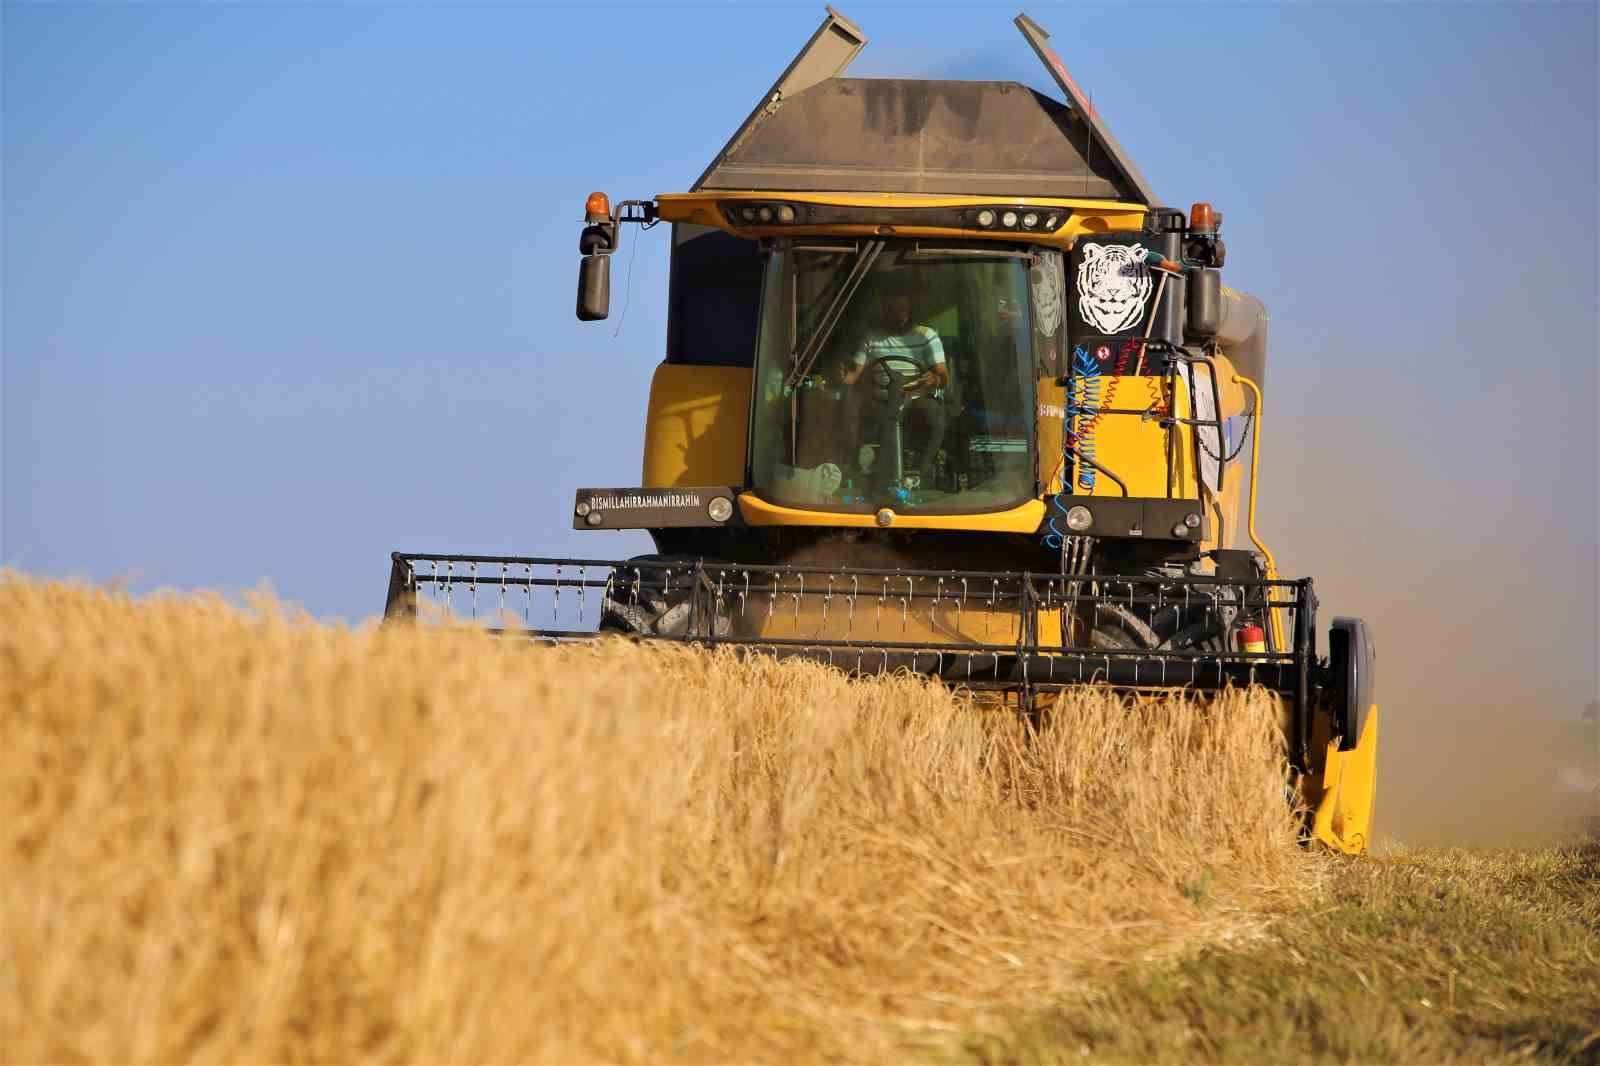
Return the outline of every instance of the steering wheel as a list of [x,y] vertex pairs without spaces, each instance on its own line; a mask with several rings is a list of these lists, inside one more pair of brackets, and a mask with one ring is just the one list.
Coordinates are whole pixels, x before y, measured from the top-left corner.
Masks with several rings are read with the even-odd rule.
[[[932,366],[910,355],[894,354],[874,357],[866,367],[875,386],[880,389],[897,388],[903,398],[910,398],[903,385],[931,372]],[[911,367],[911,372],[906,371],[906,367]]]

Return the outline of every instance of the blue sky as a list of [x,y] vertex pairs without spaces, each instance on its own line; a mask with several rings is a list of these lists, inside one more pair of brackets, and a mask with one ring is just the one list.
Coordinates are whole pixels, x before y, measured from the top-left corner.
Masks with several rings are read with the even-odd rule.
[[[622,199],[685,189],[822,17],[821,6],[20,5],[3,9],[3,376],[0,380],[0,561],[30,572],[125,580],[135,587],[247,589],[262,580],[316,614],[357,620],[379,610],[390,549],[624,555],[648,549],[639,536],[568,531],[572,488],[635,482],[648,377],[663,348],[665,230],[627,239],[612,280],[624,321],[582,326],[571,316],[581,201],[595,187]],[[1372,618],[1397,689],[1443,707],[1478,699],[1507,672],[1535,680],[1530,706],[1567,711],[1595,694],[1597,509],[1596,5],[1029,6],[1159,194],[1175,205],[1208,198],[1226,215],[1230,283],[1261,295],[1273,313],[1262,527],[1288,572],[1314,574],[1329,610]],[[872,40],[853,75],[1015,79],[1056,95],[1004,8],[843,4]],[[1450,742],[1435,721],[1413,734],[1415,744]]]

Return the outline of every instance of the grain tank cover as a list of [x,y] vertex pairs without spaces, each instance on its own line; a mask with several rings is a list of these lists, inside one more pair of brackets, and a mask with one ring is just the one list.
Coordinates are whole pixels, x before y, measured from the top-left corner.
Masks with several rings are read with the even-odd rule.
[[1063,104],[1014,82],[929,81],[906,79],[847,79],[841,75],[868,41],[857,25],[830,7],[821,25],[692,187],[692,191],[718,190],[921,193],[935,195],[999,195],[1104,199],[1155,206],[1155,195],[1049,43],[1049,34],[1023,14],[1013,21],[1068,100]]
[[832,78],[777,103],[724,152],[699,185],[705,189],[847,192],[853,191],[969,195],[1073,197],[1145,202],[1140,190],[1124,174],[1079,113],[1016,82]]
[[1154,207],[1158,201],[1148,182],[1123,149],[1093,105],[1092,101],[1072,77],[1049,41],[1050,34],[1025,14],[1019,14],[1013,21],[1083,121],[1092,128],[1101,150],[1113,160],[1122,185],[1134,191],[1127,199]]

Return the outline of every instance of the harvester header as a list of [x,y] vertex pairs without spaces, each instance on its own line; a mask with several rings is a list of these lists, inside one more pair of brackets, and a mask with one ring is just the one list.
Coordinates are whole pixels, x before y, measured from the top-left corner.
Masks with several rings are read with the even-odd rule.
[[630,561],[395,553],[389,616],[462,615],[552,641],[605,634],[734,645],[752,653],[813,658],[856,673],[908,669],[1002,698],[1025,714],[1044,715],[1061,686],[1097,682],[1134,690],[1262,684],[1284,698],[1287,745],[1316,836],[1342,851],[1362,851],[1369,834],[1377,724],[1370,635],[1360,619],[1335,619],[1321,654],[1312,581],[1282,576],[1255,527],[1268,315],[1258,299],[1223,284],[1222,215],[1207,198],[1165,207],[1056,55],[1044,30],[1024,15],[1014,21],[1064,97],[1057,100],[1015,82],[847,78],[844,72],[867,38],[831,7],[820,27],[688,189],[620,201],[596,191],[585,202],[576,315],[586,321],[608,316],[610,264],[625,226],[671,228],[666,350],[651,383],[639,484],[577,488],[570,519],[575,530],[645,529],[658,551]]

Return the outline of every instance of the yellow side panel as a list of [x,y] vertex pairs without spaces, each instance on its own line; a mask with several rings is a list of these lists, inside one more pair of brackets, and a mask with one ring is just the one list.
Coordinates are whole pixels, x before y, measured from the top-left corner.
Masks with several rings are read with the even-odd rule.
[[[1096,458],[1129,482],[1130,496],[1165,497],[1167,433],[1154,421],[1142,420],[1136,415],[1102,415],[1090,431]],[[1062,408],[1066,405],[1065,389],[1049,378],[1038,381],[1039,480],[1049,494],[1062,491],[1061,434]],[[1243,487],[1246,483],[1247,462],[1236,456],[1223,466],[1220,498],[1206,492],[1209,537],[1202,545],[1205,549],[1235,545]],[[1139,411],[1168,402],[1164,384],[1160,379],[1128,376],[1116,378],[1101,378],[1099,406]],[[1188,498],[1196,497],[1192,427],[1180,426],[1174,434],[1177,470],[1174,477],[1174,494]],[[1216,359],[1222,416],[1226,419],[1244,412],[1243,390],[1232,382],[1232,365],[1224,358]],[[1112,480],[1098,475],[1091,496],[1119,496],[1120,491]],[[1076,378],[1073,387],[1080,392],[1073,406],[1096,406],[1084,403],[1084,381]],[[1188,397],[1180,395],[1180,415],[1187,415]],[[1079,417],[1080,430],[1087,420]],[[1115,388],[1106,389],[1114,379]]]
[[[1234,455],[1223,467],[1220,497],[1207,493],[1211,538],[1201,544],[1203,549],[1240,547],[1242,541],[1240,533],[1242,491],[1248,480],[1249,452],[1240,448],[1238,439],[1224,443],[1224,455]],[[1233,381],[1234,372],[1233,363],[1220,354],[1215,361],[1222,416],[1225,420],[1243,414],[1247,408],[1243,388]],[[1202,369],[1199,380],[1204,384],[1206,372]]]
[[[1155,418],[1103,413],[1095,420],[1081,415],[1076,419],[1078,436],[1087,455],[1126,482],[1128,495],[1136,497],[1166,497],[1168,493],[1168,432]],[[1076,401],[1073,406],[1125,410],[1145,410],[1156,404],[1169,404],[1164,378],[1106,375],[1098,379],[1101,394]],[[1172,496],[1184,498],[1197,498],[1190,427],[1181,425],[1172,434],[1174,451]],[[1119,496],[1123,493],[1114,480],[1097,473],[1092,491],[1086,494],[1097,496]],[[1187,397],[1180,392],[1178,415],[1188,417]],[[1088,387],[1081,378],[1075,380],[1075,389]],[[1085,493],[1080,484],[1074,491]]]
[[1053,378],[1039,378],[1037,382],[1037,402],[1036,427],[1038,443],[1038,483],[1043,486],[1046,496],[1064,491],[1063,478],[1067,476],[1062,451],[1062,432],[1066,389]]
[[743,484],[752,372],[749,368],[664,364],[658,365],[652,380],[646,419],[642,479],[643,487],[738,485]]
[[1376,781],[1376,753],[1379,729],[1379,707],[1375,704],[1370,708],[1357,745],[1352,751],[1339,751],[1337,741],[1329,740],[1326,750],[1326,760],[1321,777],[1321,795],[1316,799],[1313,820],[1313,835],[1329,847],[1348,855],[1361,855],[1367,850],[1371,837]]
[[[1030,534],[1037,531],[1044,517],[1046,508],[1042,501],[1034,499],[1008,511],[963,515],[942,515],[912,514],[896,515],[891,526],[896,529],[936,529],[1020,533]],[[813,526],[869,528],[878,526],[875,514],[843,513],[788,507],[766,501],[747,491],[738,498],[742,515],[747,524],[754,526]]]
[[1205,550],[1219,547],[1232,548],[1239,546],[1239,522],[1241,489],[1246,477],[1245,466],[1236,459],[1225,468],[1223,474],[1222,492],[1220,498],[1210,497],[1208,505],[1212,522],[1210,527],[1211,537],[1201,547]]

